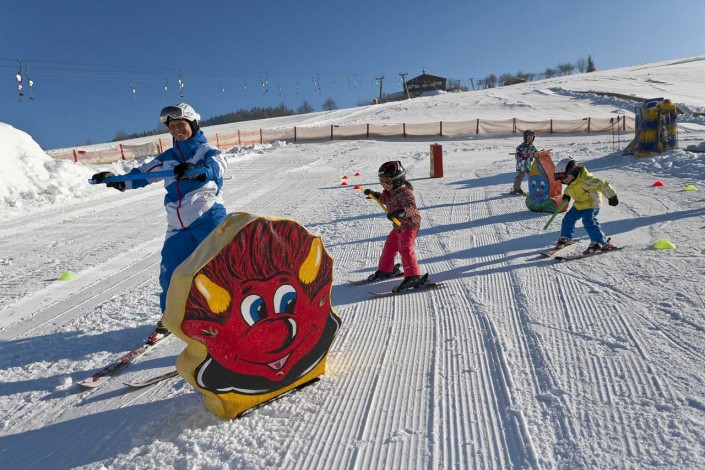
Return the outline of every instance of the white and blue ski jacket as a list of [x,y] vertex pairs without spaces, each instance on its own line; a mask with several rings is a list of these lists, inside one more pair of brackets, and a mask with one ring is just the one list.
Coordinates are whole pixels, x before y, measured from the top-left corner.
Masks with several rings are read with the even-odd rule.
[[[224,205],[221,193],[224,175],[227,169],[227,161],[218,148],[209,145],[203,132],[199,129],[190,139],[181,142],[175,141],[173,147],[167,150],[154,159],[132,170],[127,174],[148,173],[155,171],[173,170],[178,164],[189,162],[206,171],[206,181],[202,182],[195,179],[186,179],[178,180],[174,177],[163,178],[164,186],[167,192],[164,202],[167,214],[167,221],[169,226],[167,233],[186,228],[216,204]],[[136,189],[161,180],[160,178],[129,181],[125,181],[126,189]]]

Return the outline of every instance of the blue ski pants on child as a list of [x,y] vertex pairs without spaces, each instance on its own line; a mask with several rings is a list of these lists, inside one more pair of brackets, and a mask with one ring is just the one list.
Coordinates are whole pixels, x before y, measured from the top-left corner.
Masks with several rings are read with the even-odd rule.
[[561,230],[561,237],[573,238],[576,223],[578,219],[582,219],[585,228],[589,236],[591,241],[596,241],[602,244],[606,243],[605,235],[602,231],[597,217],[600,210],[599,208],[593,208],[578,210],[573,206],[565,215],[562,221]]
[[159,281],[162,290],[160,296],[160,306],[163,313],[166,307],[166,297],[170,281],[174,271],[181,263],[193,253],[198,246],[227,216],[226,208],[220,204],[215,204],[185,229],[168,230],[161,254],[161,263]]

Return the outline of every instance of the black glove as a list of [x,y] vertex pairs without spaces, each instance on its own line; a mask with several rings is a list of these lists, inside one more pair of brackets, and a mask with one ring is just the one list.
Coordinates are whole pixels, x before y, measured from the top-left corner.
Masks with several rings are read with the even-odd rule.
[[371,195],[378,199],[379,199],[381,194],[380,193],[373,190],[367,189],[365,189],[364,192],[365,195],[369,196]]
[[181,163],[174,167],[174,173],[177,180],[188,179],[195,179],[201,182],[206,182],[206,173],[196,174],[184,174],[189,170],[197,168],[197,166],[190,162],[184,162],[186,163]]
[[562,200],[566,201],[570,201],[571,197],[569,195],[565,194],[562,196]]
[[617,195],[614,195],[608,199],[608,204],[611,206],[617,206],[619,201]]
[[403,209],[399,209],[388,213],[387,216],[388,220],[392,221],[395,218],[400,219],[405,217],[405,212]]
[[[98,184],[103,183],[106,178],[110,177],[115,176],[114,173],[105,171],[107,172],[102,172],[94,174],[91,178]],[[110,183],[106,183],[106,186],[116,189],[120,191],[125,191],[125,182],[112,182]]]

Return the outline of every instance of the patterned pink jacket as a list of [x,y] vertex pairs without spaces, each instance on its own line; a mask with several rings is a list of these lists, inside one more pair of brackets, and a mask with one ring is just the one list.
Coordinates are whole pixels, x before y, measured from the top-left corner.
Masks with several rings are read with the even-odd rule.
[[405,216],[400,218],[401,226],[394,225],[395,230],[418,230],[420,227],[421,217],[416,205],[415,198],[412,190],[406,186],[403,185],[390,191],[384,190],[381,195],[380,200],[387,208],[390,213],[400,209],[404,209]]

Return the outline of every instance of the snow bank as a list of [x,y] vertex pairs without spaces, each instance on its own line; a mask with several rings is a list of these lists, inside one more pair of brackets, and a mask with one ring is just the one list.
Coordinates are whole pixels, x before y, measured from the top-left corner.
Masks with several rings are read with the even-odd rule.
[[0,174],[0,220],[2,220],[35,210],[39,207],[53,205],[71,200],[79,199],[94,193],[94,188],[87,183],[87,179],[92,175],[92,169],[63,160],[55,160],[48,156],[28,134],[5,123],[0,123],[0,159],[2,170]]

